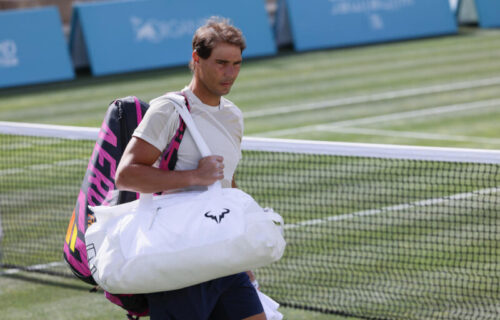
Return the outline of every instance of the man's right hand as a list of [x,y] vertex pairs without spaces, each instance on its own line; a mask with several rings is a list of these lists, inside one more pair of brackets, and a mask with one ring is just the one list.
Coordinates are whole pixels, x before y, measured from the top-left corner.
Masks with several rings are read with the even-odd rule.
[[196,168],[197,185],[203,186],[207,186],[213,184],[218,180],[222,180],[224,177],[224,165],[222,156],[213,155],[199,159],[197,170]]
[[161,191],[175,190],[193,186],[208,186],[219,180],[223,179],[224,175],[223,171],[224,167],[222,156],[211,156],[200,159],[197,168],[192,170],[182,170],[176,171],[162,170],[153,166],[155,162],[161,154],[161,151],[147,142],[139,138],[133,137],[127,146],[125,151],[118,166],[115,178],[115,184],[120,190],[124,190],[143,193],[153,193]]

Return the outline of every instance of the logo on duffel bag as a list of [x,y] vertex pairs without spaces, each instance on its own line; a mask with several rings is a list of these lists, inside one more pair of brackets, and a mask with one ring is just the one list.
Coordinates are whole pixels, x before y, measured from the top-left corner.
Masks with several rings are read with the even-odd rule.
[[225,215],[230,213],[230,209],[224,208],[224,210],[221,214],[217,216],[213,215],[210,215],[211,211],[206,212],[204,215],[206,217],[214,220],[217,224],[221,223],[221,221],[224,217]]

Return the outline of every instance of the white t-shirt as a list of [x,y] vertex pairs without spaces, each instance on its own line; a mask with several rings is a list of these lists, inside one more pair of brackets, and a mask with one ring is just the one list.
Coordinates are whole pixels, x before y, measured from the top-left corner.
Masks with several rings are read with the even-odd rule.
[[[231,182],[238,163],[241,158],[241,142],[243,135],[243,119],[241,110],[230,101],[221,96],[220,106],[210,106],[202,103],[187,87],[181,90],[186,94],[191,108],[191,115],[197,127],[211,151],[215,155],[224,156],[224,178],[221,182],[223,187],[231,187]],[[174,106],[164,95],[151,101],[150,106],[144,118],[134,132],[133,136],[140,138],[151,144],[163,153],[175,134],[179,126],[179,115]],[[174,170],[191,170],[197,168],[201,155],[187,127],[178,151],[178,159]],[[160,157],[155,165],[159,165]]]

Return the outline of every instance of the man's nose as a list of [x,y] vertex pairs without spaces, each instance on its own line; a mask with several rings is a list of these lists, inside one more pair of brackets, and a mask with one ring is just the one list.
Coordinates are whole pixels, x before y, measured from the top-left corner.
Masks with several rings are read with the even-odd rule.
[[227,67],[226,65],[225,72],[225,76],[231,76],[231,77],[235,75],[236,73],[237,75],[237,67],[233,65],[228,65]]

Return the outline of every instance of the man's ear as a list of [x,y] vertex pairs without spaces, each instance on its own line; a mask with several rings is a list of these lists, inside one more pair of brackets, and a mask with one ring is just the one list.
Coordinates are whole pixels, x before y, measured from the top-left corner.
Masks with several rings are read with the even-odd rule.
[[194,50],[192,54],[192,58],[194,63],[198,63],[200,58],[196,50]]

